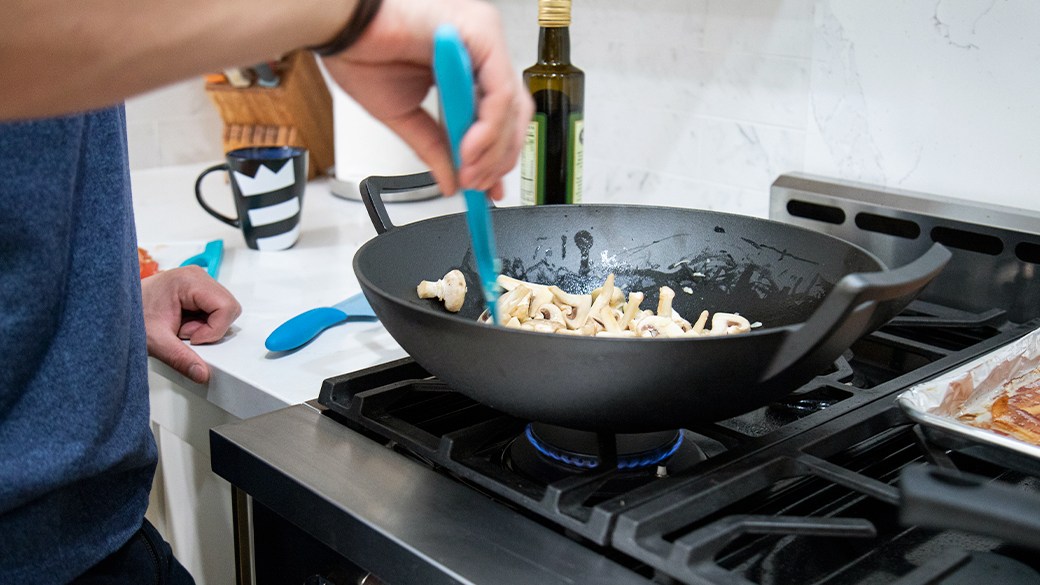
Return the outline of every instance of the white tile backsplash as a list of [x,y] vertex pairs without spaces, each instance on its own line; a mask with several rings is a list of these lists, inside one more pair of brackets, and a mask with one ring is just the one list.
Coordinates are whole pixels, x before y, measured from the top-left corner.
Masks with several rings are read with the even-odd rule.
[[[725,0],[643,2],[574,0],[571,32],[573,61],[587,73],[585,200],[654,202],[766,215],[769,185],[778,173],[799,170],[950,196],[1040,210],[1040,56],[1040,3],[1029,0]],[[504,14],[513,60],[519,70],[535,62],[537,39],[536,0],[494,0]]]
[[[772,0],[575,0],[571,32],[573,61],[587,73],[585,200],[665,204],[766,215],[769,185],[778,173],[800,170],[913,190],[1040,210],[1040,46],[1040,3],[1033,0]],[[129,100],[127,106],[132,163],[139,168],[219,159],[221,123],[197,79]],[[536,0],[492,0],[503,15],[510,52],[518,72],[535,61],[537,41]],[[507,201],[517,200],[516,172],[507,177]]]
[[820,0],[817,4],[811,98],[805,165],[807,171],[843,176],[907,189],[1040,210],[1037,185],[1040,174],[1040,39],[1033,30],[1040,24],[1040,3],[1023,0],[942,0],[929,2]]

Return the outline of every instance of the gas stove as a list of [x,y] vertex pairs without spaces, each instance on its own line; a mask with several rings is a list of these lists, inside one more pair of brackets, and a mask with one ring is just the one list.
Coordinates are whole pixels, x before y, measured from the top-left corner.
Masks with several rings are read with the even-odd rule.
[[892,267],[907,263],[937,240],[954,250],[950,265],[909,308],[879,330],[859,340],[833,365],[780,401],[727,420],[656,433],[621,435],[577,431],[517,419],[457,394],[409,358],[325,380],[317,399],[294,410],[216,429],[212,434],[213,468],[251,498],[253,562],[242,570],[255,573],[255,582],[374,583],[522,583],[767,584],[1040,582],[1040,562],[1026,550],[993,536],[901,525],[899,478],[906,469],[922,465],[965,471],[1040,496],[1040,479],[991,461],[936,447],[896,406],[895,397],[903,390],[1011,342],[1040,327],[1040,216],[802,175],[786,175],[773,185],[771,218],[827,232],[867,248]]

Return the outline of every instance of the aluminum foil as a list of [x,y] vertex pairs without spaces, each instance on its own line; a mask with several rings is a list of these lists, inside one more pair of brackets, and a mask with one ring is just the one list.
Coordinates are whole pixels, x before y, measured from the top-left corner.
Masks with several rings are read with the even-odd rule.
[[1020,377],[1030,380],[1040,377],[1040,328],[1017,340],[940,376],[912,387],[897,397],[898,404],[910,418],[921,425],[927,437],[938,445],[959,451],[1031,474],[1040,474],[1040,447],[993,431],[971,425],[958,419],[961,414],[976,414],[976,420],[984,421],[988,416],[990,405],[1002,393],[1007,382]]

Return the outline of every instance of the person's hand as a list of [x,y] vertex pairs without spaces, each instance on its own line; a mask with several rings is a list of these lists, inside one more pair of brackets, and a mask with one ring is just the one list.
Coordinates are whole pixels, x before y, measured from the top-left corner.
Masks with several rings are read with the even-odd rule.
[[[495,200],[503,196],[502,177],[515,166],[533,110],[533,102],[511,65],[498,12],[493,6],[478,0],[383,0],[381,8],[358,41],[345,52],[323,59],[329,74],[366,110],[400,136],[429,167],[442,192],[448,196],[463,188],[482,190]],[[455,24],[471,56],[478,93],[477,118],[463,139],[460,148],[461,167],[456,180],[446,137],[438,122],[420,106],[434,83],[432,71],[433,35],[437,27],[445,23]]]
[[206,363],[181,340],[189,340],[192,345],[211,343],[221,340],[241,312],[241,306],[231,293],[198,266],[188,266],[160,272],[141,281],[148,353],[198,383],[209,381],[210,371]]

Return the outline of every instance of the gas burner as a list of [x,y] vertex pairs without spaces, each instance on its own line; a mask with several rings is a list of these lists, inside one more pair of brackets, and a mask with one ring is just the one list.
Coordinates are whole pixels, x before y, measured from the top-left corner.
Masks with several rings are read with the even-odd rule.
[[507,460],[514,469],[534,478],[551,482],[583,471],[616,468],[621,471],[663,473],[675,473],[707,458],[693,441],[684,440],[684,433],[678,430],[644,433],[620,434],[580,431],[532,422],[526,426],[522,434],[511,442],[507,450]]

